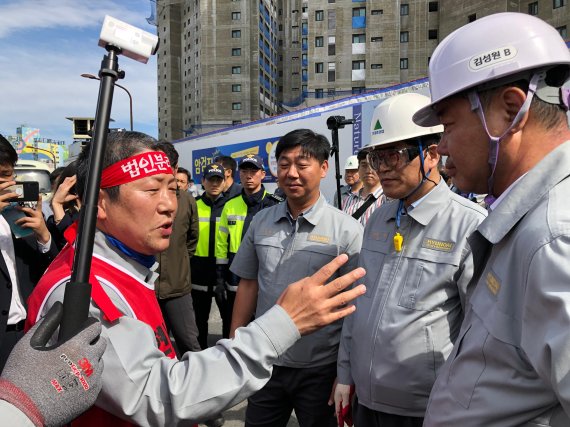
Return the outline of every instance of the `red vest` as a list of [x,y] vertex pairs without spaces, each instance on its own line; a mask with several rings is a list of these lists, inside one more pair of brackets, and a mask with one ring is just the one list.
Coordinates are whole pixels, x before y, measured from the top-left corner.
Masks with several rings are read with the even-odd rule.
[[[172,346],[162,314],[156,298],[154,290],[128,272],[95,254],[92,259],[90,281],[92,288],[92,300],[102,312],[104,319],[112,323],[116,321],[125,314],[120,312],[105,292],[98,280],[112,284],[120,297],[131,309],[134,314],[135,318],[149,325],[154,331],[158,347],[165,355],[171,358],[175,358],[175,352]],[[35,288],[28,301],[28,314],[26,322],[26,330],[30,328],[37,320],[49,295],[60,283],[69,281],[71,274],[74,250],[72,245],[68,244],[55,259]],[[96,426],[129,426],[134,425],[96,407],[94,407],[72,422],[73,426],[87,427]],[[75,226],[69,235],[68,241],[72,240]]]

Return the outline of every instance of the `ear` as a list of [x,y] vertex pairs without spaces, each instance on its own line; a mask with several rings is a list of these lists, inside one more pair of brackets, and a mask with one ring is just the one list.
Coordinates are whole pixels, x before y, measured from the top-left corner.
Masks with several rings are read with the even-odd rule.
[[328,160],[324,160],[322,164],[320,165],[321,171],[321,178],[325,178],[328,171],[329,165]]
[[108,209],[110,204],[110,200],[106,191],[100,190],[98,199],[97,208],[98,208],[97,217],[98,220],[106,220],[108,217]]
[[261,170],[262,179],[265,178],[266,174],[265,170]]
[[[500,93],[498,99],[499,107],[504,113],[500,116],[504,116],[506,121],[505,128],[510,125],[523,105],[528,95],[518,87],[510,86],[503,89]],[[508,132],[512,134],[519,132],[527,123],[529,115],[529,110],[522,116],[522,119]]]
[[425,163],[429,165],[429,168],[432,168],[437,167],[437,163],[438,165],[440,159],[440,155],[437,150],[438,145],[436,144],[432,144],[427,148],[425,158]]

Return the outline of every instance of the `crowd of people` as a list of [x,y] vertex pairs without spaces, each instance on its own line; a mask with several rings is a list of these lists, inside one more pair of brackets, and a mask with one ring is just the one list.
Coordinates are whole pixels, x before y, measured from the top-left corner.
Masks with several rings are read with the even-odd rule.
[[[0,302],[3,306],[0,318],[0,416],[11,425],[116,425],[224,425],[223,411],[248,398],[245,426],[285,427],[294,410],[301,427],[500,426],[570,426],[570,303],[569,296],[570,210],[565,200],[570,189],[569,92],[563,85],[570,80],[570,53],[556,29],[535,17],[517,13],[501,13],[482,18],[455,31],[440,43],[430,59],[430,98],[416,93],[396,94],[375,107],[368,145],[345,160],[345,184],[330,205],[319,189],[329,170],[329,140],[309,129],[298,129],[281,136],[275,152],[280,195],[270,194],[262,184],[267,168],[260,156],[220,157],[203,169],[202,194],[192,193],[190,173],[180,165],[175,146],[134,131],[109,133],[102,174],[92,266],[90,318],[74,337],[60,343],[53,336],[61,322],[63,293],[71,275],[78,215],[89,170],[88,149],[54,181],[54,194],[46,221],[41,206],[12,206],[16,150],[0,137],[0,210],[15,209],[23,214],[16,225],[31,232],[19,239],[0,215]],[[221,313],[223,338],[216,343],[207,339],[212,298]]]

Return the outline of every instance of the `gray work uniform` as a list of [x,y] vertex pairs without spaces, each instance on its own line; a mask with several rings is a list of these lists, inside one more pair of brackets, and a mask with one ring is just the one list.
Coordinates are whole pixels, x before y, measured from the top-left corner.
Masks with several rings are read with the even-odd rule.
[[[473,235],[476,286],[456,344],[433,389],[426,415],[425,426],[518,426],[522,425],[545,426],[553,425],[552,409],[559,410],[561,404],[566,414],[570,414],[570,201],[570,142],[566,142],[551,152],[515,184]],[[568,418],[562,425],[570,425]]]
[[[102,334],[107,340],[107,348],[103,355],[104,367],[102,378],[102,388],[95,405],[111,413],[141,426],[161,426],[190,425],[213,416],[245,399],[266,384],[271,375],[273,362],[300,337],[298,330],[290,317],[280,306],[275,306],[244,328],[239,328],[233,340],[220,340],[215,346],[200,352],[186,352],[180,360],[168,358],[159,350],[154,332],[150,326],[137,319],[132,309],[116,290],[112,283],[101,281],[101,285],[116,306],[125,315],[112,324],[106,321],[98,307],[92,301],[89,314],[102,322]],[[97,231],[95,236],[94,255],[118,266],[125,272],[140,282],[140,286],[151,287],[157,274],[110,246],[101,232]],[[65,286],[61,282],[46,299],[41,316],[45,314],[56,301],[63,301]]]
[[338,362],[338,381],[342,384],[355,384],[358,403],[372,410],[403,416],[424,417],[430,391],[438,371],[451,351],[461,325],[468,284],[473,274],[473,260],[467,238],[486,217],[486,210],[455,194],[442,181],[407,214],[401,217],[400,233],[404,239],[402,251],[397,252],[394,247],[393,238],[396,232],[396,217],[399,201],[387,202],[374,212],[366,225],[359,263],[367,272],[363,282],[367,288],[367,293],[356,301],[356,312],[346,319],[343,327]]
[[[287,211],[287,204],[283,203],[261,211],[254,217],[230,268],[232,272],[242,278],[257,280],[259,288],[256,312],[256,317],[262,315],[275,304],[278,298],[289,284],[311,275],[340,254],[345,253],[349,256],[348,262],[340,268],[340,276],[356,268],[362,239],[362,226],[351,217],[328,204],[322,195],[307,213],[300,215],[293,224]],[[302,338],[279,359],[276,365],[297,368],[305,368],[325,365],[336,361],[342,321],[338,321]],[[338,271],[330,280],[339,276]]]

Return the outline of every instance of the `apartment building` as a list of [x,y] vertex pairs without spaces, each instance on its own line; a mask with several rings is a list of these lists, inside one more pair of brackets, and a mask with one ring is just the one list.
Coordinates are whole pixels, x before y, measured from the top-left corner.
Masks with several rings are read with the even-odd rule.
[[483,16],[504,11],[515,11],[535,15],[554,26],[566,39],[570,18],[569,0],[362,0],[182,0],[178,2],[157,2],[158,33],[161,43],[158,56],[159,133],[160,138],[176,139],[262,118],[285,111],[310,106],[370,90],[426,77],[431,54],[440,40],[457,28]]

